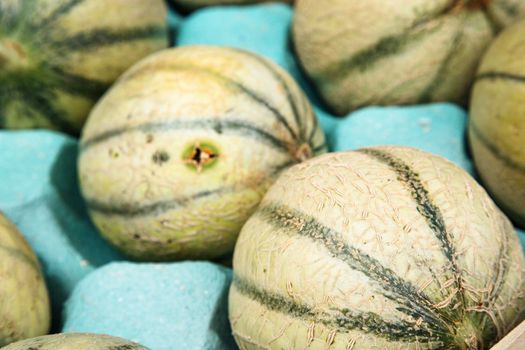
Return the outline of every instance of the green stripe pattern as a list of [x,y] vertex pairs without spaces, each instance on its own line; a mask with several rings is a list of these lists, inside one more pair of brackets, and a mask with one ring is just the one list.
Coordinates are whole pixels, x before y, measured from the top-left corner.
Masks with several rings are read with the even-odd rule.
[[167,132],[175,130],[208,130],[220,135],[235,135],[245,137],[256,140],[272,147],[280,152],[289,153],[290,145],[285,141],[277,138],[263,129],[247,121],[232,119],[221,119],[217,117],[215,118],[205,118],[189,120],[184,118],[167,122],[157,122],[145,123],[135,126],[118,128],[107,131],[85,140],[81,145],[82,153],[95,145],[105,142],[131,132],[139,132],[151,134]]
[[472,134],[474,134],[478,139],[495,157],[501,161],[507,166],[519,172],[525,173],[525,165],[517,161],[510,157],[506,152],[502,151],[499,147],[480,131],[475,122],[471,120],[469,124],[469,128]]
[[308,305],[299,302],[287,297],[261,289],[254,284],[247,280],[235,275],[233,281],[233,287],[241,294],[263,305],[268,309],[274,311],[296,318],[306,321],[325,325],[331,329],[344,333],[352,330],[356,330],[392,341],[402,341],[441,342],[439,335],[426,328],[417,326],[413,323],[401,320],[394,322],[385,321],[380,315],[372,312],[357,312],[347,309],[324,311],[318,311]]
[[[0,71],[0,128],[8,126],[6,112],[14,107],[26,111],[24,118],[31,121],[34,127],[53,127],[71,134],[77,134],[82,120],[71,122],[72,116],[76,114],[69,105],[61,104],[58,93],[66,93],[85,98],[89,101],[96,101],[111,84],[107,81],[99,81],[80,76],[63,68],[68,63],[67,58],[70,53],[90,52],[98,48],[141,40],[151,40],[157,42],[167,39],[166,28],[160,24],[118,30],[106,28],[87,29],[83,32],[66,37],[67,32],[59,33],[60,28],[57,24],[62,17],[70,13],[86,0],[57,0],[54,9],[42,19],[41,13],[36,13],[37,6],[31,1],[20,0],[16,1],[15,11],[8,11],[6,5],[0,0],[0,34],[18,43],[23,47],[32,63],[32,68],[14,71]],[[10,116],[11,123],[17,119],[16,115]]]
[[[456,294],[441,295],[442,300],[451,298],[447,306],[439,306],[440,300],[433,300],[421,290],[373,257],[347,242],[341,233],[321,223],[315,218],[298,210],[276,202],[264,202],[255,213],[254,217],[272,227],[273,232],[306,239],[326,251],[331,258],[345,263],[350,269],[366,276],[370,281],[369,287],[396,305],[396,310],[407,316],[409,320],[419,320],[417,324],[399,319],[394,321],[369,312],[345,309],[324,309],[314,308],[293,298],[266,290],[248,278],[236,272],[233,285],[237,292],[271,310],[299,319],[325,325],[330,329],[340,332],[355,330],[391,341],[431,343],[438,348],[449,349],[456,348],[456,327],[467,319],[478,327],[483,346],[490,344],[502,336],[500,325],[487,313],[471,312],[467,311],[462,273],[457,260],[457,253],[453,243],[453,238],[447,230],[442,212],[433,202],[430,194],[423,184],[417,172],[401,159],[383,150],[375,148],[369,148],[356,151],[385,165],[396,174],[397,180],[404,186],[416,205],[417,210],[440,245],[441,251],[448,261],[448,268],[452,273]],[[493,309],[502,292],[510,266],[507,262],[509,251],[509,240],[506,236],[501,244],[492,279],[492,287],[481,304],[489,310]],[[432,266],[428,266],[433,276],[437,279]]]
[[[237,185],[232,185],[210,190],[204,190],[196,193],[190,196],[159,201],[150,204],[120,203],[112,203],[103,202],[93,198],[85,198],[86,204],[90,211],[103,215],[110,216],[118,216],[130,219],[141,217],[154,216],[161,215],[173,210],[183,209],[199,200],[215,197],[218,199],[226,195],[235,193],[239,191],[249,189],[249,187]],[[296,163],[294,160],[287,160],[269,170],[268,177],[270,179],[274,178],[282,171]],[[254,183],[250,185],[256,188],[261,183]],[[261,180],[266,181],[267,179]]]
[[[404,184],[410,193],[416,204],[417,210],[425,220],[428,226],[432,231],[440,243],[442,251],[450,264],[450,268],[453,274],[456,288],[460,291],[464,291],[460,270],[457,261],[457,254],[452,243],[452,238],[446,227],[441,210],[435,205],[430,197],[429,193],[420,180],[419,175],[400,159],[393,156],[386,152],[376,149],[360,149],[358,152],[365,154],[385,164],[396,173],[400,182]],[[465,300],[461,294],[460,301],[465,309]]]

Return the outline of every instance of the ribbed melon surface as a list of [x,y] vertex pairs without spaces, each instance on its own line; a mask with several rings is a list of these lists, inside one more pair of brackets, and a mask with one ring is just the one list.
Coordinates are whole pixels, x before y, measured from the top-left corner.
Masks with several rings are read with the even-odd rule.
[[78,133],[92,106],[116,78],[135,62],[153,52],[166,47],[168,43],[167,10],[162,0],[0,0],[0,128],[27,128],[44,127],[74,133]]
[[126,73],[92,111],[82,135],[79,173],[82,190],[92,217],[98,228],[109,240],[129,254],[138,258],[156,260],[217,257],[232,251],[238,232],[279,172],[287,167],[326,150],[323,134],[304,94],[288,74],[270,61],[245,51],[217,47],[191,46],[167,50],[144,60]]
[[0,347],[9,343],[26,338],[42,335],[48,332],[50,324],[50,309],[48,293],[37,257],[22,235],[12,223],[0,212]]
[[463,170],[442,158],[413,149],[400,147],[375,147],[351,152],[327,154],[295,166],[283,173],[267,193],[256,212],[243,227],[234,254],[234,280],[230,293],[230,319],[234,335],[241,349],[474,349],[487,349],[525,316],[525,259],[515,231],[509,221],[494,204],[483,189]]
[[503,210],[520,226],[525,227],[525,40],[525,21],[524,19],[504,32],[497,38],[484,57],[477,75],[472,93],[471,114],[469,129],[469,137],[476,167],[482,180]]

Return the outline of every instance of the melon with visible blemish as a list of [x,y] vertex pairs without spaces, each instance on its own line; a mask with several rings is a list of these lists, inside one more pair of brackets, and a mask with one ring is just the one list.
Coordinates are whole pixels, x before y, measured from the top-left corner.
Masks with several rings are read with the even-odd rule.
[[134,63],[153,52],[168,46],[167,11],[164,0],[0,0],[0,128],[49,128],[77,134],[95,102],[114,81],[121,74]]
[[62,333],[37,337],[13,343],[1,349],[4,350],[149,350],[149,349],[137,343],[121,338],[108,335],[84,333]]
[[229,316],[234,336],[241,349],[334,349],[373,350],[396,349],[488,349],[525,317],[525,258],[518,238],[510,222],[481,187],[463,170],[443,158],[411,148],[384,146],[323,155],[297,165],[284,172],[268,191],[256,211],[243,227],[234,252],[234,276],[229,299]]
[[23,339],[46,334],[50,325],[50,307],[48,293],[38,260],[31,248],[17,228],[0,212],[0,346]]
[[498,30],[525,14],[525,2],[520,0],[389,0],[297,0],[293,22],[293,41],[300,62],[329,107],[337,114],[342,115],[364,105],[410,104],[437,101],[465,102],[474,75],[481,56]]
[[145,260],[165,260],[189,258],[215,258],[231,252],[241,227],[256,207],[263,194],[281,170],[326,150],[324,136],[308,101],[294,80],[282,69],[270,61],[246,51],[208,46],[186,46],[161,52],[142,61],[125,73],[93,109],[83,130],[78,164],[81,189],[91,216],[103,236],[130,256]]
[[521,227],[525,227],[525,19],[504,31],[493,43],[484,57],[479,69],[472,92],[471,110],[469,125],[469,138],[476,167],[483,182],[500,207]]

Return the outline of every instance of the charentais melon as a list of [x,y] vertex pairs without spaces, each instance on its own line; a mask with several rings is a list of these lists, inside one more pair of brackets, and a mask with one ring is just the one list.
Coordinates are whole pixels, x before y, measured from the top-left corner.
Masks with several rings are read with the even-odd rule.
[[356,151],[323,155],[297,165],[284,172],[269,190],[255,213],[243,227],[234,252],[234,276],[229,298],[229,315],[234,335],[241,349],[343,349],[366,350],[403,349],[488,349],[525,317],[525,258],[514,228],[482,188],[463,170],[443,158],[411,148],[385,146],[361,149]]
[[92,219],[104,237],[129,255],[142,260],[165,260],[191,258],[215,258],[231,252],[241,227],[254,210],[268,187],[282,170],[326,150],[324,136],[310,105],[304,94],[289,74],[267,59],[242,50],[204,46],[186,46],[159,52],[140,62],[124,74],[93,109],[83,130],[78,165],[81,189]]
[[345,115],[350,111],[365,105],[412,104],[438,101],[465,102],[481,56],[499,30],[525,14],[525,0],[324,0],[297,0],[293,22],[293,41],[300,62],[330,108],[338,115]]
[[473,88],[469,124],[469,138],[475,164],[483,182],[500,207],[519,225],[525,229],[525,38],[525,19],[504,31],[493,43],[482,60]]
[[167,11],[164,0],[0,0],[0,128],[33,128],[42,127],[60,130],[74,134],[78,133],[92,106],[117,77],[138,60],[153,52],[168,46]]
[[39,262],[35,254],[25,239],[15,226],[0,211],[0,347],[15,341],[48,333],[50,322],[50,306],[48,293]]

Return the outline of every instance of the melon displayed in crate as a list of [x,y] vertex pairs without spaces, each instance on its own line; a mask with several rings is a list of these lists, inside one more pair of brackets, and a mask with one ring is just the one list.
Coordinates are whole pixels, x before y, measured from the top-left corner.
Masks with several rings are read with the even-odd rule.
[[495,205],[483,189],[463,170],[443,158],[413,149],[401,147],[373,147],[350,152],[323,155],[293,167],[281,175],[267,193],[257,210],[242,229],[234,254],[234,277],[229,299],[230,319],[234,335],[241,349],[273,348],[316,349],[488,349],[522,320],[525,310],[525,258],[517,236],[510,222]]
[[525,38],[525,19],[505,31],[496,39],[487,52],[481,64],[477,75],[472,93],[471,112],[469,127],[469,137],[476,167],[484,184],[501,208],[520,226],[525,228]]
[[37,257],[25,239],[15,226],[0,212],[0,347],[15,341],[30,337],[42,335],[48,332],[50,324],[50,307],[48,293]]
[[144,56],[168,46],[167,10],[163,0],[6,0],[0,0],[0,128],[37,128],[44,127],[77,134],[95,102],[122,72]]
[[465,102],[480,58],[499,29],[525,14],[525,2],[521,0],[451,0],[385,0],[297,0],[295,8],[293,26],[293,42],[300,62],[331,110],[339,115],[345,115],[350,111],[366,105],[414,104],[435,101]]
[[82,134],[79,168],[80,183],[91,217],[103,236],[130,256],[146,260],[163,260],[193,258],[214,258],[232,252],[240,228],[255,209],[267,188],[282,170],[326,150],[324,136],[308,101],[293,79],[286,72],[270,61],[246,51],[208,46],[187,46],[161,52],[142,61],[122,76],[91,112]]

